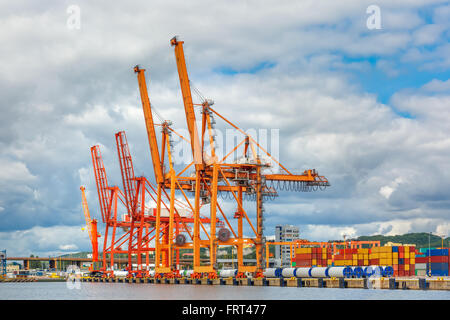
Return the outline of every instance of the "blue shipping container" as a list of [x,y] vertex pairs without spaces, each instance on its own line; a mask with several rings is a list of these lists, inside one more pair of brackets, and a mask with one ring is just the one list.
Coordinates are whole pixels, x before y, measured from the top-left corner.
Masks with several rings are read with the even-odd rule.
[[431,263],[431,267],[430,265],[432,271],[435,270],[437,271],[442,270],[447,270],[447,272],[449,268],[448,263]]
[[393,246],[392,248],[392,252],[398,252],[398,246]]
[[448,256],[448,249],[434,249],[428,250],[428,248],[425,252],[425,256]]
[[434,276],[447,276],[449,275],[448,270],[431,270],[431,275]]

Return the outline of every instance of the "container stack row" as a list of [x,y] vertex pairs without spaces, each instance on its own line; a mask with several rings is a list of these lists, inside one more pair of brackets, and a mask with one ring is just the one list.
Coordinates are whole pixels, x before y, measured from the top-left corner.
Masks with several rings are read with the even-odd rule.
[[369,266],[369,249],[361,248],[359,249],[339,249],[337,253],[334,256],[334,266]]
[[420,276],[427,276],[425,275],[434,276],[448,276],[450,272],[449,259],[449,248],[439,249],[432,249],[420,248],[416,253],[416,271],[415,275]]
[[293,266],[300,267],[309,267],[313,266],[320,267],[324,267],[332,265],[332,253],[331,249],[323,248],[295,248],[295,257],[293,262]]
[[370,264],[375,265],[392,266],[394,272],[394,276],[411,276],[415,275],[415,246],[385,246],[381,247],[375,247],[370,249],[369,260]]
[[[330,248],[296,248],[293,263],[293,267],[317,267],[340,266],[351,266],[355,267],[360,266],[388,266],[392,268],[394,276],[411,276],[415,275],[415,246],[382,246],[384,247],[362,248],[353,248],[339,249],[333,254]],[[433,269],[438,269],[437,264]],[[446,262],[448,263],[448,253]],[[448,273],[448,264],[447,271]]]

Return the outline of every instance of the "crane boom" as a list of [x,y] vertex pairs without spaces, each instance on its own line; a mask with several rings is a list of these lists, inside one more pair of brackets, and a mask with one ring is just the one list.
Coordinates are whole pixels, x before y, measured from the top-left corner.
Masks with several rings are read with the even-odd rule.
[[196,124],[196,120],[192,98],[190,85],[186,65],[183,47],[183,41],[177,41],[176,36],[170,40],[171,45],[175,47],[175,52],[177,67],[183,99],[187,123],[188,129],[190,135],[190,139],[193,158],[196,168],[197,169],[203,165],[203,161],[200,147],[200,143],[197,129]]
[[91,147],[91,153],[93,166],[98,194],[99,201],[102,217],[102,221],[105,222],[109,219],[108,214],[108,206],[110,202],[110,196],[108,190],[108,185],[105,167],[104,166],[100,151],[100,147],[98,145]]
[[151,154],[156,183],[160,183],[163,182],[163,173],[156,136],[150,102],[148,95],[147,87],[145,77],[145,69],[140,69],[139,66],[135,66],[134,70],[137,75],[143,110]]
[[94,263],[98,262],[98,238],[99,236],[97,230],[97,220],[95,219],[91,219],[87,202],[85,194],[85,189],[82,185],[80,188],[82,196],[82,206],[85,217],[86,225],[88,231],[92,246],[92,259]]
[[124,189],[125,199],[128,213],[131,217],[133,210],[138,206],[134,202],[137,189],[137,183],[135,179],[134,170],[132,159],[127,140],[126,135],[124,131],[121,131],[115,134],[118,154],[119,162],[121,170],[122,180]]

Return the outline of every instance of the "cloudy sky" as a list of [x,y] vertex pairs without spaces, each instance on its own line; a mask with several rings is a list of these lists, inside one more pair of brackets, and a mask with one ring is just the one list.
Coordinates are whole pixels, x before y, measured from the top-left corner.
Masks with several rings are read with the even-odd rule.
[[[80,230],[84,224],[79,186],[86,185],[92,216],[100,217],[89,150],[92,145],[100,144],[111,185],[121,183],[114,134],[125,129],[134,159],[136,174],[152,178],[153,174],[136,77],[132,69],[137,63],[146,68],[151,101],[163,118],[173,120],[175,128],[185,129],[185,121],[174,55],[168,40],[177,34],[184,41],[190,79],[205,96],[215,101],[214,108],[244,129],[279,129],[279,160],[296,173],[311,167],[328,178],[333,187],[318,193],[281,193],[277,200],[266,204],[265,234],[272,235],[276,224],[291,223],[300,227],[302,237],[313,240],[342,239],[343,232],[351,236],[413,232],[450,232],[450,6],[448,1],[401,0],[397,1],[259,1],[129,1],[113,4],[109,1],[0,1],[0,248],[6,248],[9,255],[49,255],[91,249],[88,235]],[[371,20],[371,4],[380,7],[381,29],[369,28]],[[74,22],[71,4],[80,9],[79,29]],[[224,205],[232,215],[233,206]]]

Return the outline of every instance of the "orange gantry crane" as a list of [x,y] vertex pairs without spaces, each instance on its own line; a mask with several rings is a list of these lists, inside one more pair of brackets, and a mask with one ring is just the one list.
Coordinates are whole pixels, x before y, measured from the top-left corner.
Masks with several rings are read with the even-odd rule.
[[[128,258],[128,275],[140,277],[148,274],[149,258],[149,253],[155,250],[153,243],[156,237],[164,242],[169,242],[169,228],[175,237],[179,236],[177,242],[183,241],[184,237],[181,232],[190,232],[190,227],[186,224],[193,222],[192,214],[186,204],[176,199],[171,200],[171,205],[176,211],[176,218],[174,223],[170,224],[168,216],[169,207],[164,200],[168,199],[167,192],[157,202],[156,189],[145,177],[135,177],[133,163],[126,136],[124,131],[119,131],[115,136],[123,186],[123,191],[117,186],[109,186],[106,172],[100,150],[98,145],[91,147],[91,154],[101,213],[105,229],[102,254],[103,265],[101,270],[107,276],[114,276],[115,255],[125,254]],[[165,259],[168,259],[169,253],[174,258],[177,266],[179,262],[179,249],[169,252],[165,251]],[[156,216],[156,209],[148,203],[158,203],[163,213],[158,222]],[[133,269],[132,256],[136,256],[137,268]],[[209,223],[209,219],[201,217],[202,223]],[[144,263],[142,255],[145,255],[145,265]],[[143,269],[144,264],[147,268]]]
[[[205,99],[199,104],[194,104],[183,49],[183,42],[174,37],[170,42],[174,48],[178,73],[186,118],[193,161],[177,173],[173,164],[171,152],[171,135],[174,131],[168,121],[162,123],[162,139],[161,152],[159,151],[145,77],[145,70],[137,66],[133,69],[137,75],[155,177],[157,185],[155,255],[155,272],[161,273],[177,272],[172,259],[172,250],[184,248],[193,250],[193,262],[194,276],[206,273],[211,277],[215,277],[218,268],[216,256],[218,246],[237,246],[238,270],[240,274],[251,272],[258,276],[264,269],[265,241],[263,234],[263,226],[264,200],[276,198],[278,189],[303,192],[322,190],[330,185],[327,179],[313,170],[306,170],[300,174],[291,173],[250,136],[212,108],[213,102]],[[215,151],[214,133],[215,115],[226,123],[243,134],[243,139],[223,158],[219,159]],[[193,221],[184,221],[192,225],[193,233],[188,232],[188,236],[182,241],[175,241],[183,235],[174,236],[172,226],[179,215],[175,206],[176,193],[181,194],[193,214]],[[160,226],[162,222],[162,198],[164,194],[170,202],[168,218],[168,234],[164,241],[160,241]],[[243,247],[253,245],[256,251],[256,265],[243,265]],[[234,200],[236,209],[234,212],[224,211],[219,202],[219,195]],[[244,208],[244,202],[247,198],[256,201],[255,219]],[[201,217],[201,208],[209,204],[209,231],[205,227]],[[271,167],[271,160],[279,165],[283,172],[276,174],[267,174],[265,170]],[[201,127],[199,132],[196,123],[196,116],[194,106],[201,109]],[[209,253],[209,263],[201,264],[201,247]],[[242,157],[236,160],[230,158],[240,150]],[[244,236],[244,226],[250,230],[252,236]],[[228,228],[218,224],[218,217],[222,218]],[[167,156],[170,169],[166,172],[164,163]],[[194,170],[190,176],[183,175],[190,167]],[[187,193],[193,195],[188,198]]]
[[81,186],[80,188],[82,197],[82,208],[85,216],[86,228],[88,232],[91,241],[92,249],[92,263],[88,270],[92,273],[90,274],[95,274],[99,271],[98,256],[98,238],[101,235],[97,231],[97,219],[91,219],[85,193],[85,187]]

